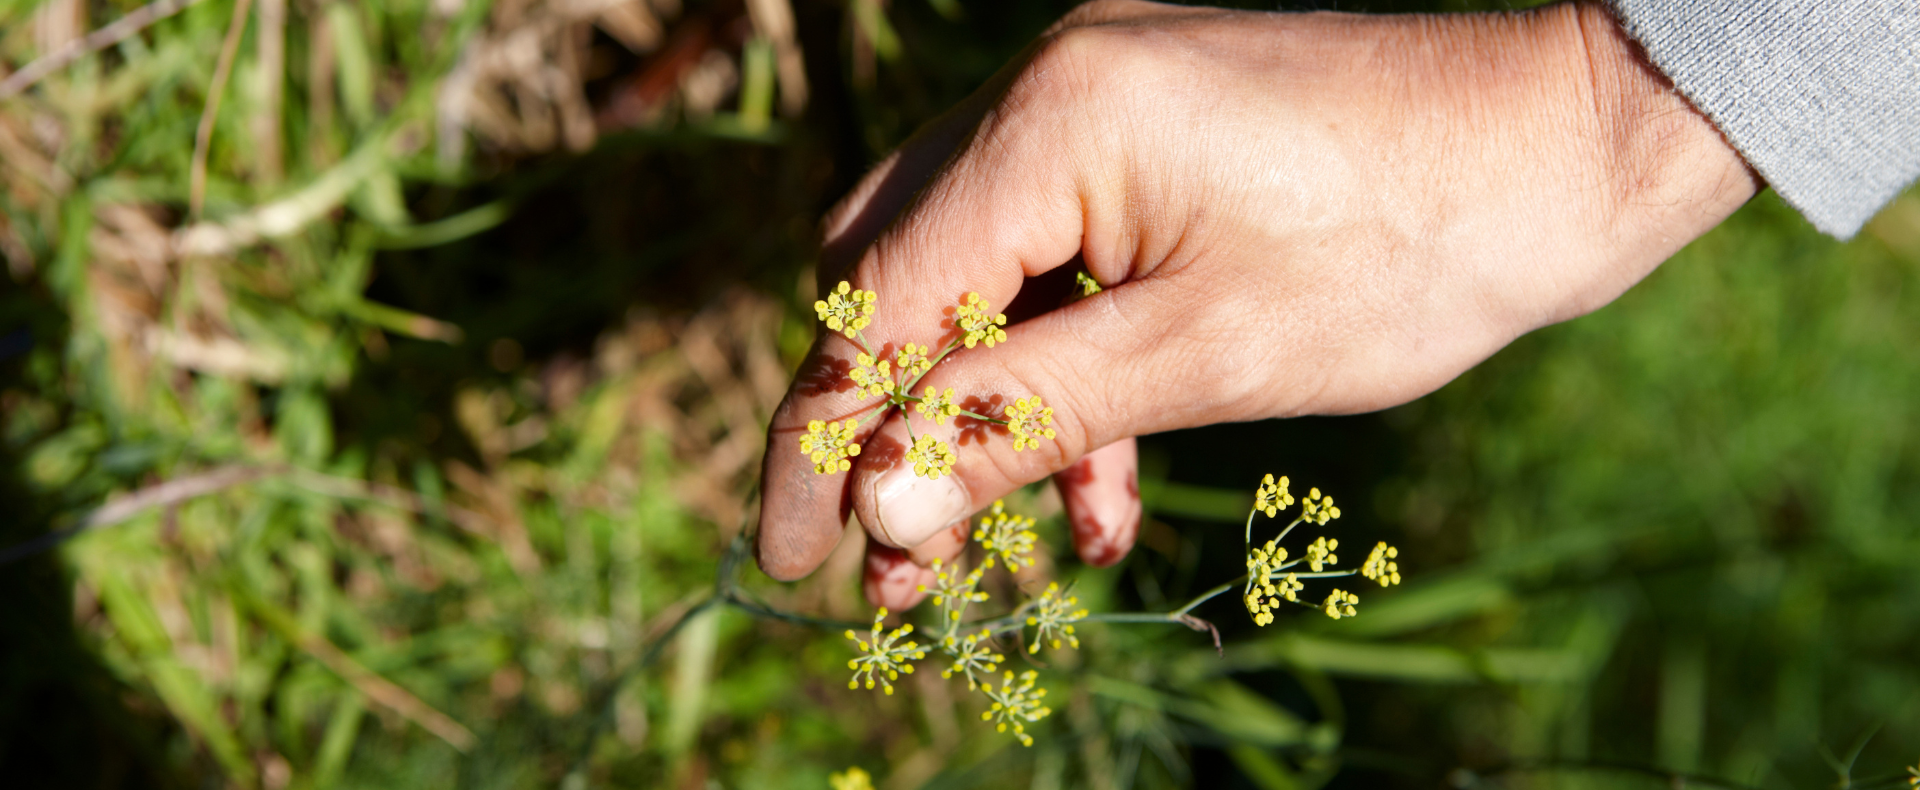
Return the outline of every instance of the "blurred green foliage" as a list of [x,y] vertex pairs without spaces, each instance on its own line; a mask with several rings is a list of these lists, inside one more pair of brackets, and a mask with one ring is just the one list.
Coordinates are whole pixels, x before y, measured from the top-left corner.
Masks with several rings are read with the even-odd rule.
[[[1041,668],[1057,702],[1031,750],[978,726],[977,703],[930,678],[888,698],[843,690],[848,648],[836,630],[701,602],[715,591],[824,619],[861,620],[852,550],[798,586],[723,571],[749,514],[764,421],[810,337],[812,222],[871,162],[985,78],[1068,4],[798,0],[787,28],[738,2],[628,3],[625,22],[538,2],[323,2],[258,0],[236,29],[233,2],[207,0],[60,70],[0,105],[0,246],[10,270],[0,301],[0,550],[82,529],[56,550],[0,565],[0,764],[24,786],[718,786],[824,788],[828,772],[860,764],[885,787],[1656,787],[1685,772],[1765,788],[1893,786],[1920,739],[1916,416],[1920,323],[1920,199],[1905,197],[1848,245],[1821,237],[1767,195],[1600,313],[1530,335],[1436,395],[1380,415],[1201,430],[1147,439],[1143,546],[1116,569],[1052,568],[1095,611],[1163,610],[1241,570],[1239,518],[1253,484],[1267,470],[1336,492],[1348,508],[1337,535],[1402,544],[1408,586],[1371,594],[1354,621],[1293,618],[1256,630],[1229,599],[1202,608],[1226,641],[1166,626],[1088,626],[1080,649]],[[134,2],[0,3],[0,53],[17,68],[141,6]],[[189,195],[195,134],[230,29],[237,53],[210,141],[203,217]],[[1037,486],[1015,504],[1046,516],[1050,495]]]

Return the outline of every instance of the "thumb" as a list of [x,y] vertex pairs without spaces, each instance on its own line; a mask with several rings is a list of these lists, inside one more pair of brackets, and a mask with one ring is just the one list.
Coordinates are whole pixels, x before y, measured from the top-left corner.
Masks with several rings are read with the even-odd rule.
[[[949,389],[965,414],[943,421],[909,410],[895,411],[880,424],[852,472],[853,511],[876,541],[909,549],[932,537],[936,532],[1025,484],[1066,469],[1088,453],[1136,435],[1259,416],[1261,363],[1185,327],[1208,326],[1209,299],[1194,296],[1183,275],[1150,275],[1008,328],[1003,343],[955,352],[919,384],[943,398]],[[952,448],[951,474],[919,474],[915,466],[931,446]],[[1051,437],[1035,442],[1037,415],[1044,415]]]

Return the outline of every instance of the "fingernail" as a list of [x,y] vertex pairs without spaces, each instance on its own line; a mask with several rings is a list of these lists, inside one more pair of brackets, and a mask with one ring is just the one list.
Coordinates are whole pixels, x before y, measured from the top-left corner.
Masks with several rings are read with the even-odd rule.
[[896,545],[909,548],[919,545],[968,514],[971,500],[952,474],[932,479],[920,477],[909,467],[901,466],[884,473],[875,484],[874,494],[880,531]]

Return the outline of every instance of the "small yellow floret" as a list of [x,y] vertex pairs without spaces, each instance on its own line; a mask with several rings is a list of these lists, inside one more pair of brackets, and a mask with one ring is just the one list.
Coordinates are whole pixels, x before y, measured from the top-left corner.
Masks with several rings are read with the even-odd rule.
[[932,366],[928,346],[907,343],[895,353],[894,366],[900,370],[903,376],[916,376],[928,372]]
[[1254,510],[1263,512],[1270,518],[1277,516],[1278,511],[1290,506],[1295,501],[1288,490],[1289,478],[1282,476],[1276,481],[1272,474],[1267,474],[1257,489]]
[[856,356],[854,367],[848,372],[848,378],[855,382],[856,388],[869,395],[876,396],[888,393],[893,384],[891,363],[883,359],[878,359],[866,353],[861,353]]
[[1318,538],[1306,548],[1306,559],[1313,572],[1321,572],[1326,565],[1337,564],[1339,560],[1333,552],[1337,549],[1339,544],[1337,539],[1330,539],[1323,536]]
[[1013,448],[1017,451],[1037,448],[1040,439],[1054,439],[1057,433],[1051,426],[1054,411],[1043,404],[1040,396],[1017,399],[1003,410],[1009,432],[1014,436]]
[[1078,650],[1079,644],[1073,624],[1089,615],[1089,610],[1077,608],[1077,597],[1062,593],[1059,583],[1051,583],[1038,600],[1033,614],[1027,617],[1026,624],[1037,628],[1033,644],[1029,648],[1029,653],[1037,653],[1044,642],[1056,650],[1061,649],[1063,641]]
[[1334,497],[1328,496],[1323,498],[1318,488],[1312,488],[1303,506],[1302,520],[1323,525],[1340,516],[1341,512],[1334,504]]
[[1335,588],[1323,604],[1323,609],[1329,617],[1336,620],[1357,615],[1357,610],[1356,606],[1359,601],[1358,596]]
[[960,412],[955,390],[947,387],[942,393],[930,386],[925,388],[922,400],[914,406],[917,412],[939,424],[944,425],[947,418],[957,416]]
[[1375,581],[1384,588],[1401,583],[1401,577],[1397,563],[1393,561],[1398,555],[1397,549],[1381,541],[1374,547],[1361,569],[1362,576]]
[[996,500],[990,509],[988,516],[982,519],[971,537],[989,552],[981,567],[991,567],[997,557],[1004,562],[1011,573],[1017,571],[1024,565],[1031,565],[1033,561],[1027,557],[1035,548],[1037,536],[1032,530],[1035,519],[1006,513],[1003,501]]
[[847,471],[850,467],[850,458],[860,455],[861,446],[853,442],[856,425],[853,420],[828,422],[816,420],[808,422],[808,432],[799,438],[800,451],[809,457],[817,474],[829,474]]
[[816,301],[814,307],[819,318],[832,330],[839,331],[849,338],[854,338],[856,333],[870,324],[872,315],[876,309],[876,294],[872,291],[854,290],[848,282],[843,281],[823,300]]
[[970,292],[956,310],[954,316],[954,325],[964,333],[963,344],[970,349],[982,342],[989,348],[1007,339],[1003,328],[1008,318],[1003,314],[990,314],[990,305],[977,293]]
[[906,460],[912,464],[916,475],[930,479],[938,479],[944,475],[951,474],[953,465],[958,458],[949,445],[923,433],[906,453]]
[[845,772],[830,774],[829,779],[831,790],[874,790],[870,774],[858,767],[849,767]]
[[1046,694],[1046,689],[1035,689],[1037,673],[1029,669],[1019,676],[1021,683],[1016,687],[1014,672],[1005,671],[1003,683],[997,689],[990,683],[982,683],[984,692],[992,702],[991,709],[982,713],[982,721],[997,721],[996,731],[1006,732],[1010,724],[1015,737],[1025,746],[1032,746],[1033,738],[1024,732],[1023,724],[1038,721],[1051,713],[1051,709],[1041,704],[1041,700]]

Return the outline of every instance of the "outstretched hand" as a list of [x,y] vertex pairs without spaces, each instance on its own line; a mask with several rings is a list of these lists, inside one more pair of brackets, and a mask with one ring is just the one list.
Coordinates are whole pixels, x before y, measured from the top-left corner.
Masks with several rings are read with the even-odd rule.
[[958,451],[953,475],[927,480],[903,462],[904,414],[866,425],[850,473],[819,476],[797,442],[811,420],[841,420],[864,399],[819,383],[859,352],[843,335],[823,333],[772,421],[765,463],[758,560],[769,575],[786,581],[811,573],[837,543],[850,510],[870,534],[866,592],[875,603],[899,609],[915,604],[929,562],[963,547],[966,517],[1017,487],[1056,474],[1081,556],[1095,565],[1116,562],[1130,548],[1140,517],[1133,436],[1212,423],[1384,409],[1433,391],[1528,330],[1583,314],[1609,302],[1754,194],[1758,181],[1711,124],[1676,95],[1599,5],[1567,4],[1523,13],[1404,16],[1233,12],[1133,2],[1095,2],[1077,9],[968,100],[931,124],[876,168],[828,219],[825,267],[881,297],[866,336],[877,344],[925,343],[949,333],[951,308],[975,292],[997,307],[1012,303],[1032,279],[1079,260],[1105,291],[1011,324],[1000,347],[957,351],[923,381],[987,404],[1036,393],[1055,409],[1056,439],[1021,453],[1003,441],[966,441],[963,425],[915,423]]

